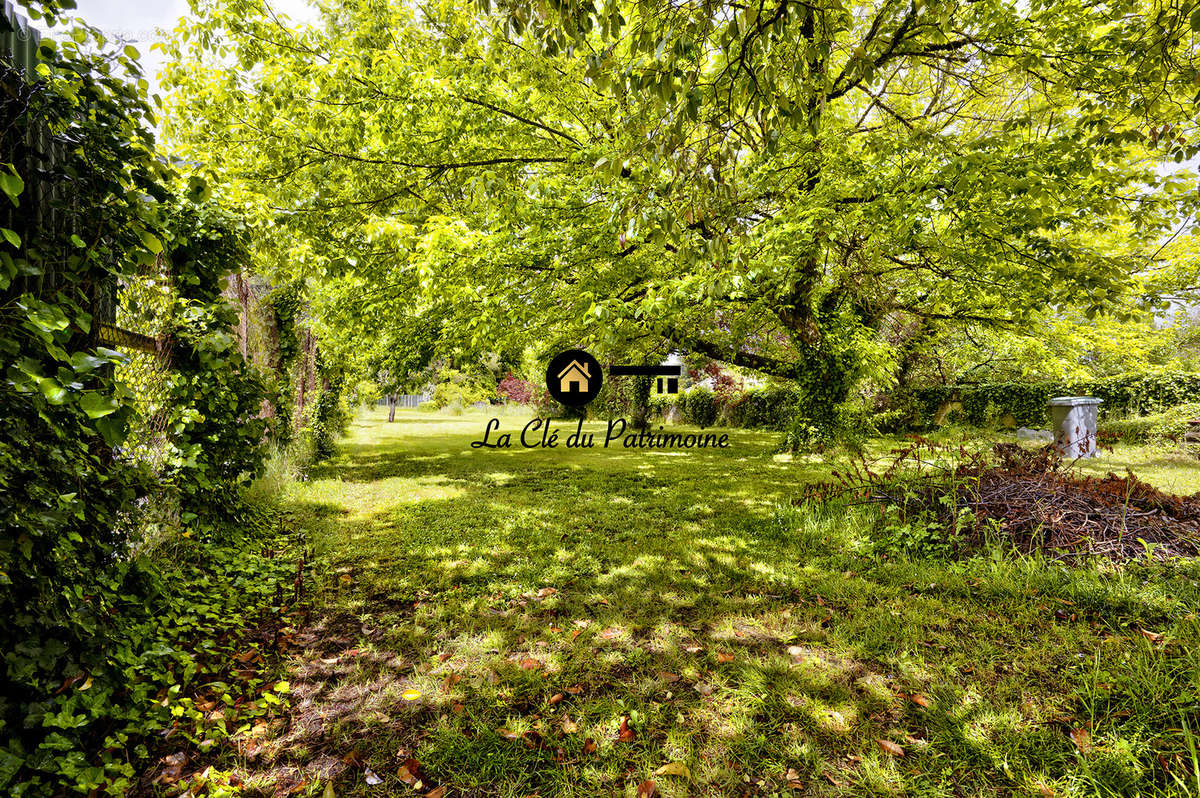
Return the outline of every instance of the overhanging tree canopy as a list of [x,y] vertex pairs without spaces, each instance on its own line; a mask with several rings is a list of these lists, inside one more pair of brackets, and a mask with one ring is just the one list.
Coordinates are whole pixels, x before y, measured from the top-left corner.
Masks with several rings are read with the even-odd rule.
[[452,345],[496,347],[498,341],[585,338],[612,348],[659,340],[773,374],[848,382],[863,374],[890,379],[902,341],[940,324],[1030,325],[1049,308],[1070,306],[1094,315],[1114,302],[1157,251],[1163,234],[1195,208],[1194,183],[1159,173],[1163,160],[1191,158],[1199,17],[1194,3],[835,2],[719,3],[502,3],[494,9],[352,0],[327,8],[320,29],[293,27],[257,0],[206,0],[196,6],[201,21],[181,27],[172,51],[207,64],[171,67],[175,96],[169,132],[183,149],[229,179],[280,227],[273,241],[302,241],[303,259],[279,253],[280,269],[301,269],[325,288],[319,314],[334,330],[373,306],[437,311]]

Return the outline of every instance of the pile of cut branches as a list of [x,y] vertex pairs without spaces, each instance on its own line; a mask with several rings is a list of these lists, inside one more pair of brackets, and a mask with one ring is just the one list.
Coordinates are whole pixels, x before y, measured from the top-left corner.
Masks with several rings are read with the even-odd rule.
[[877,503],[896,508],[902,520],[921,518],[935,524],[952,536],[955,550],[974,549],[998,534],[1026,553],[1041,550],[1056,559],[1071,560],[1100,557],[1122,562],[1141,557],[1192,557],[1200,553],[1200,494],[1182,497],[1164,493],[1128,471],[1124,477],[1111,473],[1103,477],[1081,475],[1050,446],[1031,450],[1012,444],[997,444],[989,451],[975,453],[963,447],[942,447],[919,438],[906,448],[892,452],[895,457],[883,471],[875,471],[865,459],[852,464],[848,470],[834,472],[835,481],[809,486],[798,502],[844,497],[856,503]]

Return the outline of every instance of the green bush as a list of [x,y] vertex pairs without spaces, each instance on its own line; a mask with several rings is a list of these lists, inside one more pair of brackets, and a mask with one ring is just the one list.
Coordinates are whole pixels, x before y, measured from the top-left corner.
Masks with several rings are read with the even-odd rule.
[[1188,429],[1188,420],[1200,414],[1200,404],[1186,404],[1158,413],[1145,416],[1120,419],[1106,419],[1099,424],[1098,432],[1102,442],[1119,441],[1132,444],[1162,442],[1180,443]]
[[1200,400],[1200,374],[1174,372],[1154,375],[1126,374],[1083,383],[1035,382],[966,383],[922,387],[901,392],[890,402],[886,412],[902,409],[901,416],[907,416],[910,428],[927,428],[933,425],[938,410],[950,401],[962,403],[962,422],[979,426],[994,424],[1009,414],[1018,426],[1041,427],[1048,423],[1048,402],[1052,397],[1067,395],[1095,396],[1105,401],[1100,407],[1101,418],[1135,416],[1156,413],[1172,407]]
[[767,386],[748,390],[734,396],[726,406],[722,419],[723,423],[730,426],[784,430],[791,421],[802,395],[798,388],[790,386]]
[[684,420],[689,423],[704,427],[712,426],[717,420],[719,408],[717,397],[712,391],[702,388],[695,388],[679,396],[679,404]]
[[431,399],[436,409],[443,409],[455,404],[461,408],[470,406],[478,402],[488,402],[497,398],[495,386],[487,384],[482,378],[470,376],[455,370],[444,370],[440,375],[440,380],[435,387]]

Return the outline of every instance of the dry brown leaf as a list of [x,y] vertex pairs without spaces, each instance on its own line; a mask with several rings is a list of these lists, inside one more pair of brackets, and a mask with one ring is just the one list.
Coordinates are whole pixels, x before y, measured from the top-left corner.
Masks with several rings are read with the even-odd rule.
[[574,695],[578,695],[582,692],[582,688],[580,685],[576,685],[571,687],[566,688],[565,691],[569,694]]
[[160,784],[173,784],[178,781],[183,775],[182,771],[187,761],[186,755],[182,752],[177,752],[163,758],[164,767],[153,782]]
[[588,754],[593,753],[597,750],[597,746],[592,737],[587,737],[584,743],[583,750],[583,754]]
[[1069,736],[1072,741],[1080,752],[1085,755],[1091,751],[1090,735],[1086,729],[1079,728],[1075,728],[1070,731]]
[[555,588],[551,587],[546,587],[538,590],[537,595],[540,598],[544,598],[557,593],[558,592]]
[[562,693],[557,693],[552,695],[548,702],[552,705],[555,705],[559,703],[563,700],[564,696]]
[[618,735],[618,740],[622,742],[630,742],[636,739],[636,732],[628,727],[628,717],[623,717],[620,724]]
[[658,795],[656,783],[651,780],[647,780],[638,785],[637,792],[636,791],[637,798],[653,798]]
[[665,671],[659,671],[657,674],[660,678],[669,683],[674,683],[679,681],[680,675]]
[[722,651],[717,652],[717,661],[722,664],[731,662],[735,659],[734,654]]
[[915,704],[927,708],[932,704],[928,698],[921,694],[915,693],[911,695],[911,701]]
[[506,739],[516,739],[522,736],[515,732],[505,728],[498,731],[498,734],[502,737]]
[[520,665],[521,668],[527,670],[536,670],[541,668],[541,663],[535,659],[527,657],[521,660]]
[[409,758],[401,766],[398,770],[397,775],[401,782],[409,786],[413,786],[419,782],[419,778],[418,774],[419,768],[419,763],[414,758]]
[[569,715],[564,715],[562,725],[563,733],[572,734],[578,731],[578,725],[570,719]]
[[1163,637],[1162,634],[1149,631],[1150,630],[1140,629],[1141,634],[1152,643],[1157,643],[1161,641]]
[[620,636],[620,630],[614,627],[608,627],[601,632],[599,636],[602,639],[612,639]]
[[445,787],[438,787],[425,793],[425,798],[443,798],[445,791]]
[[715,689],[713,685],[705,683],[698,683],[694,685],[694,689],[703,696],[711,696]]
[[452,704],[451,709],[454,714],[462,714],[465,710],[465,706],[461,703],[457,703]]
[[903,757],[905,754],[904,749],[899,745],[889,740],[881,739],[877,739],[876,741],[880,748],[887,753],[896,756]]

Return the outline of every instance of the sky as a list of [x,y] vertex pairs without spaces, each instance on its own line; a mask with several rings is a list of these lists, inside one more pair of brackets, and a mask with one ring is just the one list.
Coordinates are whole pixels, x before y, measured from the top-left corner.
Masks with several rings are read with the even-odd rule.
[[[76,0],[78,6],[72,14],[84,19],[87,23],[118,36],[124,41],[134,44],[141,54],[140,62],[151,85],[151,93],[157,90],[158,82],[156,76],[164,60],[162,54],[150,49],[156,28],[173,29],[180,17],[189,14],[189,0]],[[315,21],[317,11],[304,0],[269,0],[272,7],[296,21]],[[35,24],[41,31],[46,32],[43,26]]]

